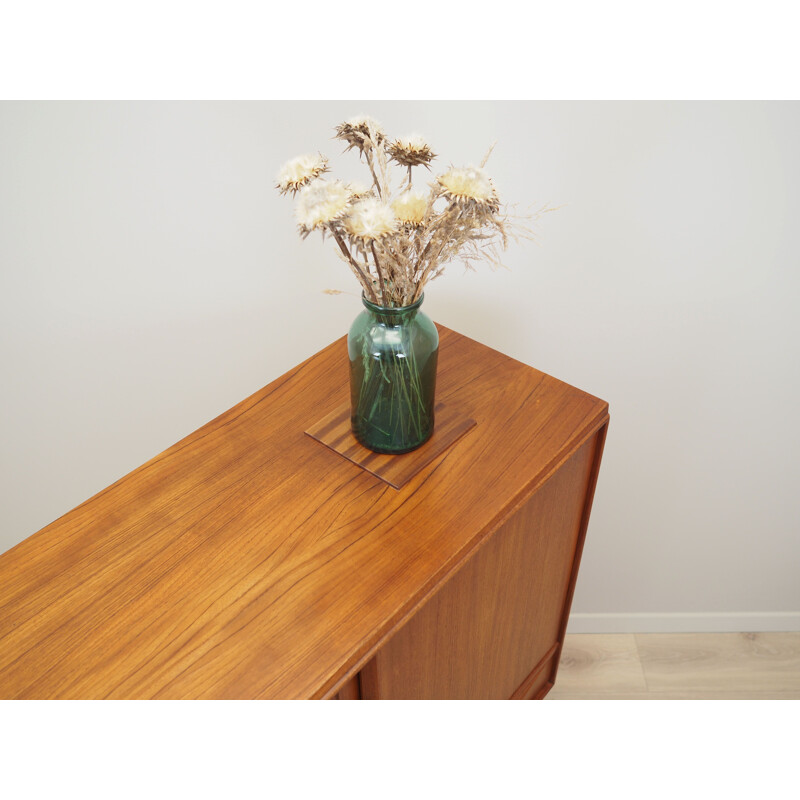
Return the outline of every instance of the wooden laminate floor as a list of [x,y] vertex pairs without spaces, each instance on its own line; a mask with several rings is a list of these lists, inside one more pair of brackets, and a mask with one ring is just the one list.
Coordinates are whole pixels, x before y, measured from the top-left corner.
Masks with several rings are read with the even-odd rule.
[[800,632],[776,633],[601,634],[567,634],[555,685],[545,699],[800,699]]

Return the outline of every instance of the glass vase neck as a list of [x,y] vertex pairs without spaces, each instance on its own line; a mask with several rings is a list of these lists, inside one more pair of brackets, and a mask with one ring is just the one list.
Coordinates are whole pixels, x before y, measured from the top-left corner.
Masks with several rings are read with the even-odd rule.
[[409,305],[400,307],[383,306],[369,301],[363,293],[362,296],[362,302],[366,309],[380,318],[386,318],[396,324],[415,315],[424,300],[424,292],[418,300]]

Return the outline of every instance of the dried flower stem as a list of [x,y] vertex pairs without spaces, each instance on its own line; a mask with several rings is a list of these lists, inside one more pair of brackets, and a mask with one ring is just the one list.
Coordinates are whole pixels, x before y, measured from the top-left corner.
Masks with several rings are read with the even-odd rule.
[[375,247],[374,241],[370,241],[370,245],[375,263],[376,269],[378,275],[382,299],[382,305],[387,308],[388,304],[388,298],[382,270],[381,269]]
[[339,233],[334,228],[330,228],[331,232],[347,261],[351,265],[360,281],[373,300],[377,303],[378,299],[374,291],[371,280],[366,276],[352,256],[350,252],[347,248]]
[[[437,263],[440,255],[450,240],[447,236],[443,236],[441,245],[435,256],[432,258],[420,277],[416,290],[412,298],[412,303],[417,301],[422,292],[430,274]],[[457,224],[462,211],[459,207],[452,221],[450,226],[454,229]],[[446,210],[449,212],[453,204]],[[429,247],[431,242],[427,243]],[[420,262],[423,262],[421,257]]]
[[[422,267],[426,256],[432,245],[435,238],[436,238],[435,234],[431,236],[419,258],[418,265]],[[447,208],[442,212],[441,217],[442,221],[446,221],[447,217],[455,205],[455,201],[451,201]]]
[[364,150],[365,159],[369,168],[375,186],[379,196],[383,199],[380,182],[376,174],[371,156],[368,149]]
[[376,154],[376,158],[381,176],[381,182],[380,195],[384,202],[389,202],[391,193],[390,178],[390,172],[386,152],[385,145],[379,145],[373,142]]

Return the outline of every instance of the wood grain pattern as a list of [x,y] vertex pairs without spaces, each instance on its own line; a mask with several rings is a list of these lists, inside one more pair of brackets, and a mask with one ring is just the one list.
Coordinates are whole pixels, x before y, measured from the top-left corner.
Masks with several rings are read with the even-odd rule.
[[350,403],[346,402],[308,429],[307,434],[357,466],[366,470],[398,490],[474,426],[476,422],[459,409],[438,402],[435,407],[435,427],[430,439],[414,451],[398,455],[390,455],[373,452],[359,443],[352,433],[350,421]]
[[535,685],[535,667],[554,655],[573,568],[587,489],[590,481],[597,435],[586,441],[536,493],[508,519],[456,574],[379,650],[368,671],[368,682],[362,685],[365,699],[507,699],[513,696],[528,697],[549,679],[549,672]]
[[334,696],[429,596],[608,419],[606,403],[441,326],[438,401],[468,410],[477,426],[397,490],[338,458],[303,433],[319,419],[322,401],[334,409],[348,400],[348,364],[344,337],[4,554],[0,555],[0,698],[306,698]]
[[553,660],[561,644],[557,641],[547,652],[509,698],[513,700],[522,699],[541,699],[551,689],[553,684],[550,678],[554,670]]
[[556,652],[552,662],[553,667],[550,679],[551,686],[555,683],[561,658],[561,651],[566,634],[571,606],[577,581],[578,571],[581,560],[598,478],[600,465],[607,435],[609,422],[607,420],[598,432],[593,452],[589,481],[584,497],[584,504],[573,564],[557,638],[558,644]]

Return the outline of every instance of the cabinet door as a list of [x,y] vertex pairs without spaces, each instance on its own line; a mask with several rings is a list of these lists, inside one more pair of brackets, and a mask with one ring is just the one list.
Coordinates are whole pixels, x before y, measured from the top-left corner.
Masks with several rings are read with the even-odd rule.
[[361,699],[360,692],[359,675],[357,674],[341,686],[341,687],[337,693],[332,699],[341,700],[354,700]]
[[363,668],[360,678],[362,699],[496,699],[542,697],[552,685],[585,531],[605,428],[588,440],[519,508],[497,528],[457,573],[432,596]]

